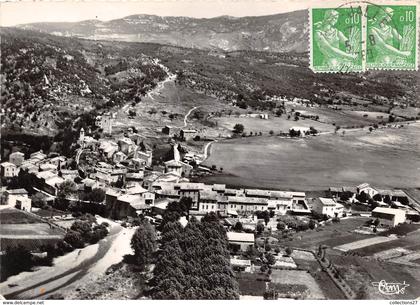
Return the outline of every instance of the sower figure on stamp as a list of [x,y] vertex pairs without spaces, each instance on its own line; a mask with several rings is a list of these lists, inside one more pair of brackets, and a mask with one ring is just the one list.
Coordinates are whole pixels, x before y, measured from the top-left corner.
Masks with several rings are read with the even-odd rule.
[[[349,39],[340,31],[335,27],[339,17],[339,12],[335,10],[327,10],[324,15],[323,21],[315,24],[315,38],[317,42],[318,46],[320,50],[323,55],[324,60],[323,65],[333,67],[339,66],[356,59],[358,55],[353,52],[347,52],[340,49],[340,43],[348,45]],[[351,51],[351,49],[347,51]]]
[[[370,43],[371,47],[375,49],[377,52],[376,62],[380,62],[390,64],[394,61],[403,58],[411,56],[411,51],[407,50],[408,51],[402,50],[402,44],[401,44],[403,37],[398,33],[397,29],[392,26],[392,19],[394,12],[392,8],[387,7],[382,10],[378,10],[377,15],[370,19],[371,25],[369,28],[369,35]],[[394,47],[394,40],[401,48]]]

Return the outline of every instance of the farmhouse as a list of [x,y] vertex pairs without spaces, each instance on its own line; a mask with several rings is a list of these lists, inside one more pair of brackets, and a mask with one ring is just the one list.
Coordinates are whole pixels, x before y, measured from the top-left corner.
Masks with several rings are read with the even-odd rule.
[[173,137],[177,133],[179,129],[178,127],[166,125],[166,126],[162,128],[162,133],[167,135],[171,137]]
[[406,219],[406,213],[404,210],[398,209],[386,208],[380,207],[376,207],[372,212],[372,216],[373,218],[377,218],[382,221],[381,222],[391,226],[394,227],[401,223],[404,223]]
[[180,138],[186,141],[192,140],[197,133],[197,130],[181,129],[180,134]]
[[329,217],[342,217],[343,215],[344,209],[343,205],[337,203],[334,199],[330,198],[325,198],[319,197],[321,198],[316,198],[313,205],[313,210],[320,214],[325,215]]
[[28,192],[24,189],[15,189],[11,190],[6,190],[5,192],[5,196],[6,204],[11,207],[15,207],[22,210],[29,211],[31,210],[31,200],[28,196]]
[[248,233],[227,232],[227,236],[229,244],[229,248],[234,251],[239,251],[237,250],[243,251],[243,252],[248,250],[249,248],[254,246],[255,240],[254,234]]
[[401,190],[381,190],[377,189],[378,193],[381,197],[382,199],[382,201],[389,200],[387,201],[397,202],[405,204],[408,204],[409,201],[407,196],[405,192]]
[[19,167],[23,162],[25,158],[23,153],[21,152],[14,152],[9,155],[9,162],[14,164],[15,165]]
[[351,187],[346,186],[342,187],[330,187],[329,190],[330,195],[334,198],[340,198],[344,195],[345,196],[349,199],[353,198],[357,192],[357,188],[355,187]]
[[19,169],[15,164],[8,162],[4,162],[0,164],[1,166],[1,176],[4,177],[9,178],[14,177],[18,175]]
[[372,187],[367,183],[364,183],[357,186],[357,193],[360,194],[363,192],[371,197],[372,197],[378,193],[378,191]]
[[165,162],[165,172],[174,172],[180,175],[180,176],[184,176],[188,177],[189,176],[191,171],[193,168],[192,166],[188,164],[178,160],[172,160]]

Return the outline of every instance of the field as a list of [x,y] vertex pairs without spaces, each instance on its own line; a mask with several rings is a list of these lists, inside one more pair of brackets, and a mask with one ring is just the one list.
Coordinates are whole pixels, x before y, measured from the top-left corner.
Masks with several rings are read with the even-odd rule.
[[1,224],[0,229],[1,248],[5,249],[12,246],[24,245],[29,249],[37,249],[42,245],[55,243],[56,241],[61,240],[64,236],[64,231],[60,229],[43,222],[36,217],[18,210],[5,209],[0,211]]
[[378,129],[371,133],[365,130],[349,132],[344,136],[336,134],[330,134],[302,139],[285,139],[274,136],[270,137],[249,137],[224,141],[212,144],[210,157],[203,163],[208,166],[224,167],[224,175],[203,178],[202,182],[223,183],[234,186],[239,186],[284,189],[307,190],[314,190],[325,189],[331,186],[353,186],[366,182],[380,188],[415,188],[420,186],[420,157],[418,153],[418,148],[420,144],[420,123],[414,123],[401,128]]
[[29,213],[25,213],[15,209],[2,209],[4,210],[0,210],[0,223],[1,225],[0,230],[2,230],[4,226],[4,225],[13,224],[27,224],[40,223],[39,219],[35,217],[30,215]]
[[309,272],[318,284],[322,291],[326,299],[332,300],[343,299],[345,298],[342,292],[336,285],[325,271],[322,270],[320,265],[313,255],[308,252],[293,250],[292,256],[298,268],[308,270]]
[[280,239],[280,246],[287,246],[299,248],[303,248],[317,250],[319,245],[326,245],[330,247],[334,247],[342,244],[365,239],[371,237],[367,235],[357,234],[352,232],[354,229],[364,224],[368,219],[364,217],[354,217],[350,218],[344,219],[339,223],[332,223],[329,225],[312,230],[309,230],[302,233],[297,233],[293,235],[293,240],[287,239]]
[[376,254],[382,252],[393,249],[403,248],[412,251],[420,250],[420,244],[419,231],[415,231],[408,234],[404,237],[400,237],[400,238],[379,244],[364,247],[356,250],[357,254],[363,256],[371,256]]
[[313,127],[321,132],[329,131],[333,131],[335,127],[329,124],[322,123],[312,120],[308,119],[296,121],[292,119],[287,120],[285,116],[279,117],[271,117],[267,120],[262,119],[258,118],[254,118],[231,116],[227,116],[219,118],[215,120],[218,124],[218,126],[226,129],[232,131],[235,124],[242,124],[244,127],[244,131],[247,135],[251,132],[254,134],[261,132],[266,135],[268,134],[270,130],[274,130],[274,134],[278,134],[280,132],[288,132],[290,128],[294,126],[307,127]]
[[259,296],[263,296],[263,295],[266,290],[266,282],[261,279],[258,275],[249,273],[236,273],[237,280],[239,285],[240,294],[242,295]]
[[293,285],[297,285],[306,286],[308,289],[308,293],[306,297],[308,299],[324,299],[325,297],[323,293],[318,284],[309,272],[300,270],[273,270],[271,275],[272,277],[272,283],[279,284]]
[[[220,111],[226,109],[230,109],[235,110],[235,108],[219,101],[218,99],[201,94],[176,84],[173,80],[168,80],[159,87],[157,87],[153,93],[143,97],[142,101],[133,107],[128,104],[120,109],[117,114],[114,131],[118,132],[121,128],[123,130],[133,126],[138,130],[140,134],[146,138],[151,137],[162,136],[161,130],[166,125],[180,128],[185,127],[184,120],[185,115],[194,107],[201,111],[206,112]],[[198,122],[192,122],[192,115],[188,120],[188,128],[194,128],[200,130],[207,128]],[[130,118],[129,113],[130,109],[136,112],[136,116]],[[216,136],[216,132],[211,136]]]
[[[420,269],[393,264],[372,259],[355,256],[331,255],[329,257],[341,275],[352,288],[356,292],[363,291],[364,299],[413,299],[418,297],[418,291],[420,288],[420,281],[418,277],[420,274]],[[409,284],[404,294],[388,296],[380,293],[377,288],[372,285],[373,282],[378,282],[384,280],[389,283],[403,283],[404,281]]]
[[380,236],[378,237],[373,237],[362,240],[352,242],[340,245],[335,247],[335,249],[345,252],[369,246],[377,245],[378,244],[388,242],[396,239],[396,237],[390,237]]
[[[300,105],[292,108],[304,115],[312,115],[319,116],[319,122],[330,124],[334,124],[338,126],[350,128],[370,125],[374,123],[378,123],[383,121],[387,122],[389,115],[383,112],[370,111],[354,110],[354,107],[340,106],[344,109],[339,110],[323,107],[315,107],[309,108]],[[300,119],[297,123],[301,122]]]

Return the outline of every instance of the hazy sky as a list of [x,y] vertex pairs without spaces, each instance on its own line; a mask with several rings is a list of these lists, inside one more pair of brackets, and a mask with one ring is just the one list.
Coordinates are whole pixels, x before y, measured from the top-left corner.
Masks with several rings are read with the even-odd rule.
[[8,2],[0,4],[0,18],[2,26],[12,26],[18,24],[36,22],[59,21],[77,21],[89,19],[110,20],[134,14],[153,14],[163,16],[187,16],[203,18],[213,17],[222,15],[241,16],[266,15],[297,10],[307,8],[309,0],[149,0],[127,1],[117,0],[97,1],[65,1],[41,2],[37,1]]
[[[208,18],[223,15],[244,16],[268,15],[304,9],[318,4],[336,6],[356,0],[133,0],[87,0],[83,1],[77,0],[24,0],[13,2],[4,2],[0,0],[0,26],[11,26],[19,24],[35,22],[76,21],[91,19],[108,20],[115,19],[134,14],[151,14],[163,16],[186,16],[202,18]],[[391,2],[397,2],[393,0],[376,0],[375,3],[384,1]],[[419,2],[420,0],[413,0]]]

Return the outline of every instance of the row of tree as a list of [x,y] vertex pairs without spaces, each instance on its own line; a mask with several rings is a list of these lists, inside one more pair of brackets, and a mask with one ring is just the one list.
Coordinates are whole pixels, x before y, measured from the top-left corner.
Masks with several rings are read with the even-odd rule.
[[185,228],[177,221],[169,222],[164,226],[162,234],[162,245],[154,271],[152,295],[153,299],[238,299],[238,284],[231,268],[226,233],[215,214],[204,217],[200,223],[193,216]]
[[[226,233],[215,213],[207,214],[200,223],[195,217],[189,218],[188,211],[191,204],[190,200],[187,199],[170,203],[163,217],[162,227],[158,228],[162,231],[161,244],[157,252],[156,236],[154,227],[147,221],[141,222],[132,239],[131,243],[137,263],[143,270],[148,264],[155,263],[153,278],[150,282],[151,286],[150,294],[153,299],[239,299],[238,285],[231,267]],[[180,217],[185,217],[190,220],[184,228],[179,221]]]

